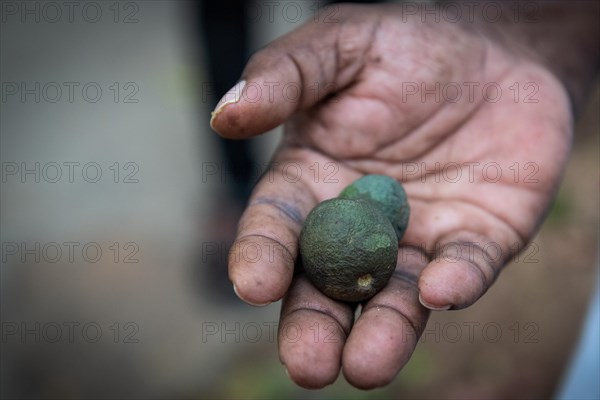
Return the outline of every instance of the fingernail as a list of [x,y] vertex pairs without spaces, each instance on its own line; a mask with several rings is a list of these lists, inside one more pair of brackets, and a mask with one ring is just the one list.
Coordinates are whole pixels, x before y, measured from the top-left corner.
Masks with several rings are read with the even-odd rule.
[[260,307],[262,307],[271,304],[271,302],[261,303],[254,303],[247,300],[240,296],[240,295],[235,284],[233,284],[233,290],[237,297],[239,298],[243,301],[253,306]]
[[242,80],[237,83],[220,99],[211,115],[211,119],[210,121],[211,127],[216,116],[223,110],[226,105],[236,103],[239,101],[242,96],[242,92],[246,84],[246,80]]
[[284,371],[287,377],[291,379],[290,376],[289,372],[286,366],[284,366]]
[[419,294],[419,300],[422,305],[427,308],[434,311],[442,311],[449,310],[452,306],[453,305],[437,306],[436,306],[429,304],[422,299],[421,294]]

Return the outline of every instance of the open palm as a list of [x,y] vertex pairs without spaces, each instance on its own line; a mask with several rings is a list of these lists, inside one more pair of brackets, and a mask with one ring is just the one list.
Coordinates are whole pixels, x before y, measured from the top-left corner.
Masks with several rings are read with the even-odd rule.
[[[472,304],[486,291],[508,260],[528,243],[541,223],[566,162],[569,147],[571,118],[567,98],[561,84],[541,66],[505,49],[469,27],[448,23],[426,23],[406,17],[394,6],[338,8],[334,21],[315,21],[270,44],[250,60],[242,76],[246,86],[215,112],[211,125],[226,138],[243,138],[259,134],[285,121],[285,136],[273,159],[272,167],[257,185],[239,225],[238,236],[230,254],[230,276],[237,294],[252,305],[265,304],[284,298],[279,329],[280,357],[292,379],[304,387],[321,387],[334,381],[342,366],[345,377],[356,387],[367,388],[388,384],[408,360],[427,321],[429,310],[461,309]],[[304,218],[318,202],[337,196],[343,187],[365,174],[385,174],[400,180],[406,189],[411,209],[409,227],[401,241],[396,271],[385,289],[364,304],[357,319],[352,305],[328,299],[308,281],[298,264],[298,238]]]

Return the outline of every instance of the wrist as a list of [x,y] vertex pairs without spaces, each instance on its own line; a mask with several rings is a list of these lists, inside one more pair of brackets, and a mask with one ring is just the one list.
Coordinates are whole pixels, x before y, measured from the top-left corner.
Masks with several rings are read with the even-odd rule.
[[597,19],[600,12],[600,2],[579,1],[565,2],[553,2],[537,1],[522,3],[516,1],[506,2],[488,2],[494,6],[485,8],[487,3],[468,1],[459,1],[462,11],[461,23],[464,28],[482,35],[518,58],[535,63],[549,72],[560,81],[568,93],[575,111],[580,109],[592,81],[598,69],[600,58],[600,50],[597,44],[597,39],[600,35],[600,24]]

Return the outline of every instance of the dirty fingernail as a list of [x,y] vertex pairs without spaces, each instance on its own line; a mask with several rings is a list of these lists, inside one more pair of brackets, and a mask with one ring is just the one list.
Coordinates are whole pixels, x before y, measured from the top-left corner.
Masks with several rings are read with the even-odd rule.
[[453,306],[451,305],[437,306],[429,304],[422,299],[421,294],[419,294],[419,302],[425,307],[431,310],[436,311],[443,311],[448,310]]
[[214,120],[219,113],[223,110],[226,105],[236,103],[239,101],[242,96],[242,92],[246,84],[246,80],[242,80],[237,83],[227,92],[223,96],[219,101],[216,106],[213,112],[211,112],[211,118],[210,123],[212,127],[212,125]]
[[248,300],[242,297],[238,292],[236,284],[234,282],[233,286],[233,290],[237,297],[243,301],[253,306],[261,307],[264,306],[271,304],[271,302],[259,303],[255,303]]

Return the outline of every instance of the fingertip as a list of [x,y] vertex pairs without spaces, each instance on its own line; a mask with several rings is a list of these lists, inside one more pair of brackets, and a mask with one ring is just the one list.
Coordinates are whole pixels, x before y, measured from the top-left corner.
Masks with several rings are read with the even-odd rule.
[[240,294],[235,283],[233,285],[233,290],[237,297],[241,300],[252,306],[260,307],[265,306],[271,304],[271,302],[269,301],[263,303],[259,303],[252,300],[252,297],[248,297],[248,296],[244,294]]
[[327,297],[323,294],[303,275],[299,275],[292,284],[288,293],[282,303],[281,317],[278,334],[278,342],[280,359],[292,381],[305,388],[313,389],[322,388],[335,382],[339,375],[344,344],[348,333],[351,328],[353,317],[352,307],[346,303],[338,302]]
[[452,306],[451,304],[439,305],[432,304],[427,302],[422,298],[421,294],[419,294],[419,301],[421,305],[433,311],[444,311],[449,310]]
[[233,245],[229,255],[229,277],[233,285],[233,289],[237,296],[248,304],[256,306],[263,306],[279,300],[283,297],[291,282],[293,275],[293,259],[280,244],[266,237],[250,236],[237,240]]
[[[229,90],[224,94],[215,107],[215,108],[211,113],[210,124],[211,128],[221,135],[226,134],[235,129],[236,125],[231,123],[239,120],[239,115],[236,114],[234,105],[240,102],[243,97],[243,91],[246,84],[246,80],[240,80]],[[222,115],[227,114],[225,119]]]
[[406,327],[400,321],[394,311],[387,308],[374,308],[363,313],[354,326],[344,349],[342,361],[342,370],[347,382],[360,389],[372,389],[384,386],[393,381],[395,377],[408,360],[414,346],[406,331]]
[[210,126],[221,136],[231,139],[243,139],[258,135],[275,128],[294,112],[297,107],[297,101],[292,101],[278,92],[272,92],[272,84],[281,85],[277,82],[272,82],[261,79],[242,80],[226,93],[211,113]]
[[424,307],[437,311],[452,309],[460,309],[468,307],[477,301],[487,289],[487,284],[482,274],[476,267],[472,266],[465,260],[459,260],[456,262],[448,262],[433,260],[425,269],[421,275],[418,282],[419,292],[419,300]]
[[284,363],[285,372],[289,379],[293,381],[297,385],[307,389],[311,389],[315,390],[324,388],[334,383],[339,375],[339,368],[337,368],[335,373],[329,373],[329,371],[322,373],[321,369],[317,368],[313,365],[309,367],[305,366],[292,366],[290,370]]
[[222,137],[230,139],[242,139],[250,136],[247,125],[243,122],[244,108],[244,104],[236,103],[227,103],[211,112],[210,127]]
[[260,271],[247,271],[242,279],[235,276],[229,277],[233,284],[233,289],[238,298],[250,305],[257,306],[265,306],[281,299],[285,293],[286,288],[290,285],[285,280],[277,282],[273,279],[266,277],[266,281],[262,276]]
[[301,309],[283,318],[279,330],[279,348],[280,358],[290,379],[299,386],[309,389],[319,389],[335,383],[340,371],[341,356],[345,335],[341,329],[329,316],[310,310]]

